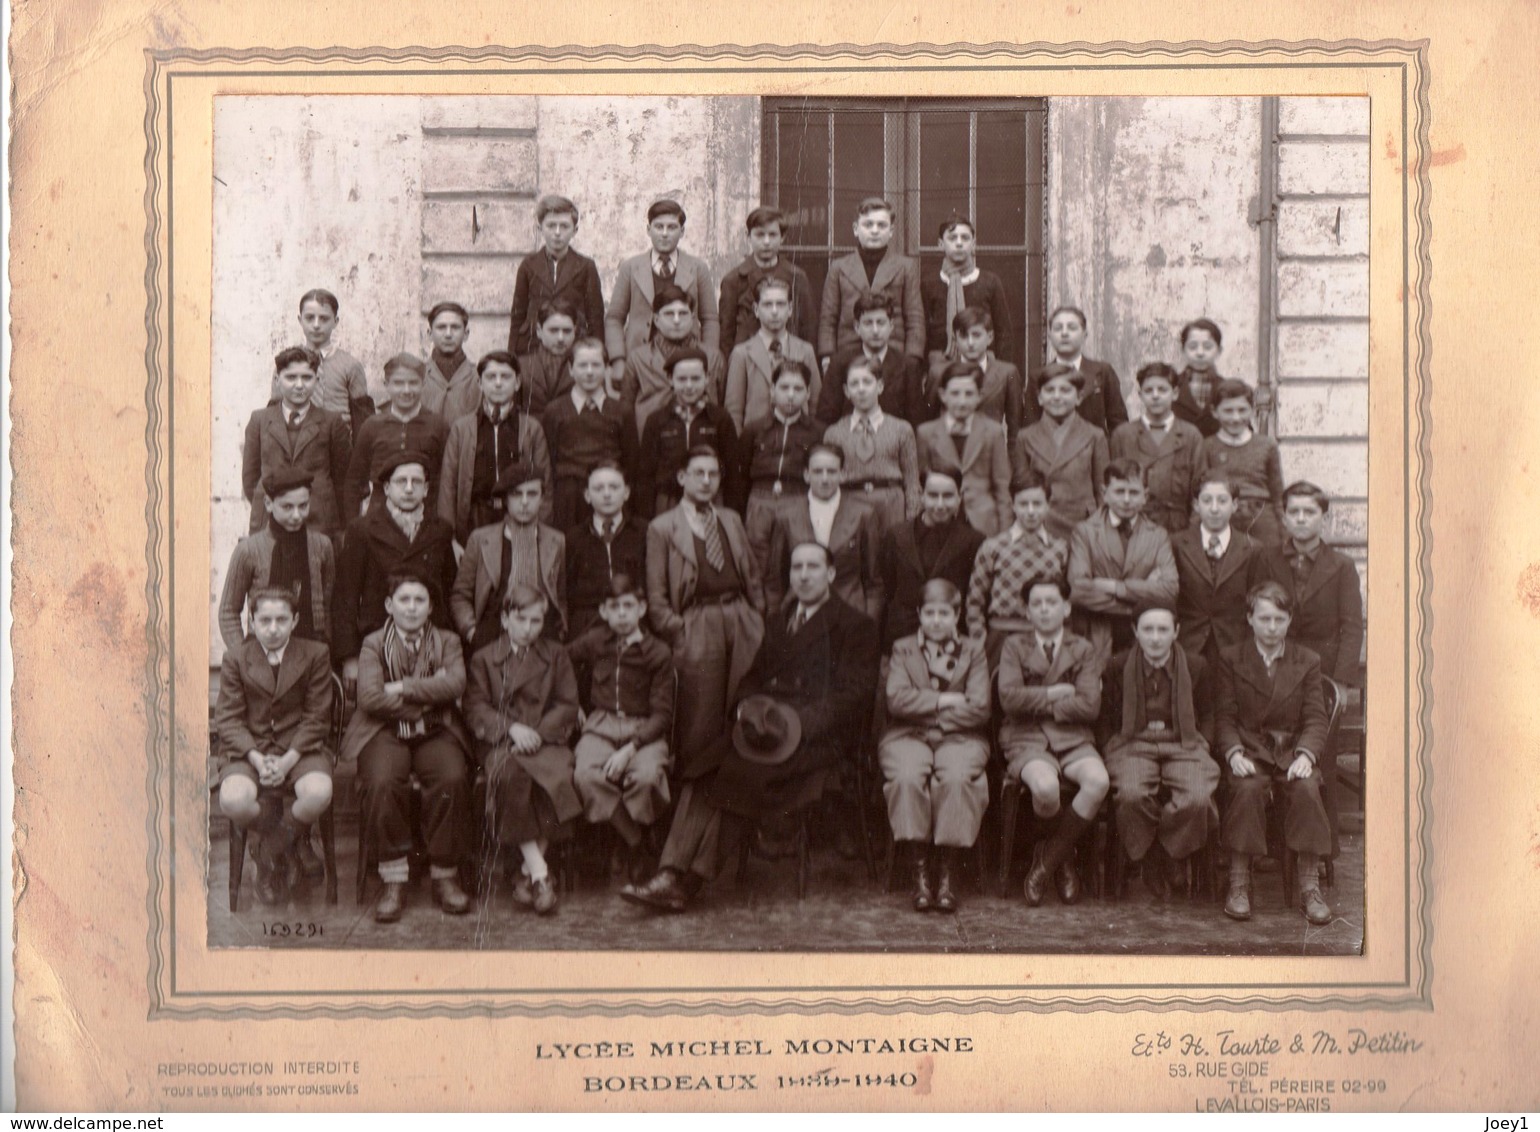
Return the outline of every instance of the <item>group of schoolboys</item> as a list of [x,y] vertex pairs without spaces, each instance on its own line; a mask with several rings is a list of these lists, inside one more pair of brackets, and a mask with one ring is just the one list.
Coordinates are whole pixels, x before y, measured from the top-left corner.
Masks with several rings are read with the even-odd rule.
[[[750,254],[714,290],[708,265],[679,249],[686,214],[672,199],[647,210],[651,250],[623,262],[607,306],[594,263],[571,247],[579,212],[565,197],[542,197],[536,213],[544,247],[519,264],[507,350],[466,358],[467,311],[446,301],[429,311],[430,358],[399,354],[384,365],[387,404],[375,412],[358,362],[331,344],[338,300],[312,290],[299,306],[307,344],[277,355],[272,402],[250,418],[242,467],[253,531],[234,551],[221,604],[220,807],[237,824],[259,828],[258,896],[273,902],[302,874],[320,873],[308,829],[330,801],[330,761],[323,744],[335,666],[355,707],[338,754],[358,767],[364,841],[383,883],[376,920],[401,917],[415,820],[440,909],[463,914],[473,903],[458,882],[475,765],[487,776],[488,836],[517,851],[514,901],[544,914],[557,906],[546,851],[582,818],[614,828],[631,878],[623,894],[648,907],[681,910],[713,869],[693,866],[716,840],[721,736],[762,764],[776,716],[745,689],[802,688],[802,728],[829,705],[798,675],[765,682],[763,670],[796,656],[799,633],[860,651],[864,624],[882,644],[882,673],[825,656],[826,684],[865,679],[891,827],[919,909],[955,910],[959,855],[979,837],[992,739],[1044,825],[1024,884],[1028,904],[1079,896],[1074,848],[1111,790],[1122,848],[1158,894],[1217,827],[1231,860],[1227,915],[1249,917],[1251,860],[1268,853],[1266,804],[1281,794],[1285,845],[1299,854],[1300,905],[1313,923],[1329,920],[1316,865],[1331,848],[1318,764],[1326,754],[1322,674],[1356,685],[1363,621],[1356,570],[1320,539],[1328,498],[1308,482],[1283,487],[1276,444],[1256,426],[1251,387],[1218,377],[1221,330],[1203,318],[1182,329],[1183,370],[1152,362],[1137,373],[1141,415],[1130,421],[1117,374],[1084,354],[1086,316],[1066,306],[1049,318],[1055,360],[1027,380],[993,345],[1015,342],[1000,279],[975,264],[973,225],[954,216],[939,230],[942,266],[932,279],[892,247],[894,208],[878,198],[861,202],[854,227],[858,250],[832,263],[819,304],[805,273],[779,251],[788,222],[772,207],[748,215]],[[758,780],[729,810],[758,816],[762,849],[784,848],[780,794]],[[661,856],[651,826],[676,810]]]

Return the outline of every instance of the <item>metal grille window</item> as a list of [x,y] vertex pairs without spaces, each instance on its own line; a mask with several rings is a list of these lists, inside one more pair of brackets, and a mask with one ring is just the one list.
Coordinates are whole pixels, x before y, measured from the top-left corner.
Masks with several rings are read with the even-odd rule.
[[820,294],[830,261],[855,249],[853,225],[857,203],[868,195],[883,195],[897,206],[895,247],[918,260],[927,278],[941,269],[936,229],[952,212],[972,219],[978,232],[978,265],[999,275],[1016,319],[1014,342],[996,341],[997,354],[1020,365],[1029,358],[1033,369],[1044,354],[1043,238],[1046,188],[1044,148],[1047,107],[1044,99],[766,99],[764,103],[763,198],[789,216],[784,251],[807,272]]

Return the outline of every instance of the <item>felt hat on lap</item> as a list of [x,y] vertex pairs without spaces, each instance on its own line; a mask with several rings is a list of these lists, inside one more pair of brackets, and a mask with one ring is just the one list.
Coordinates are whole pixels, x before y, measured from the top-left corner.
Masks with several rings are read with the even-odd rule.
[[747,697],[740,706],[731,737],[735,750],[746,761],[760,765],[776,765],[786,762],[796,750],[801,740],[801,722],[795,710],[767,696]]

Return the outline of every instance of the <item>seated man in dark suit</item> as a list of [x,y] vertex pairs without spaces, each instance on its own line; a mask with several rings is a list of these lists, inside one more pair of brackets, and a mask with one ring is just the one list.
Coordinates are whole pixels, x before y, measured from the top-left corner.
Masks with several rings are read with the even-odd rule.
[[[1213,730],[1213,714],[1209,667],[1199,653],[1189,654],[1176,645],[1180,624],[1169,604],[1150,603],[1134,611],[1135,646],[1113,657],[1103,674],[1104,759],[1113,788],[1117,830],[1129,859],[1141,863],[1146,885],[1159,899],[1169,895],[1173,875],[1190,855],[1202,848],[1218,818],[1213,798],[1220,772],[1210,753]],[[1170,793],[1164,806],[1156,798],[1163,784]]]
[[834,570],[824,546],[804,542],[791,551],[791,593],[782,608],[767,618],[766,638],[740,688],[735,727],[709,754],[717,763],[708,775],[684,782],[656,875],[644,885],[627,885],[621,892],[626,899],[657,910],[681,912],[705,882],[715,876],[721,862],[731,858],[747,832],[757,825],[783,836],[799,810],[819,800],[825,778],[834,776],[854,737],[850,732],[870,700],[878,666],[878,633],[874,622],[833,595]]
[[1227,788],[1221,828],[1223,845],[1230,853],[1230,879],[1224,914],[1238,920],[1250,919],[1250,870],[1252,857],[1267,853],[1267,807],[1272,797],[1284,806],[1284,845],[1298,854],[1299,899],[1306,918],[1313,924],[1327,924],[1333,915],[1319,888],[1319,859],[1331,852],[1331,829],[1322,794],[1323,778],[1318,764],[1324,756],[1328,729],[1320,661],[1315,653],[1288,639],[1294,601],[1278,582],[1262,582],[1248,593],[1248,618],[1254,638],[1221,650],[1216,692],[1216,748],[1222,754]]

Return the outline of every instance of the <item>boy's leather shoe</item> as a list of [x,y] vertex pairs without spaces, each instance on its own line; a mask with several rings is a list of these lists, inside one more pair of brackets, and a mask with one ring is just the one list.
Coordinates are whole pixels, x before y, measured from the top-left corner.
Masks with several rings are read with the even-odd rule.
[[1040,842],[1035,846],[1031,864],[1024,880],[1023,890],[1028,907],[1036,907],[1040,906],[1048,891],[1053,879],[1042,860],[1042,843]]
[[1242,882],[1232,879],[1224,906],[1224,914],[1230,918],[1244,922],[1252,917],[1250,881]]
[[1300,904],[1306,918],[1311,924],[1319,926],[1329,924],[1333,918],[1331,909],[1320,892],[1319,888],[1310,888],[1302,891],[1300,895]]
[[689,894],[677,872],[666,868],[659,871],[653,878],[643,885],[627,885],[621,889],[621,896],[628,901],[657,910],[669,912],[683,912],[689,902]]
[[309,828],[302,828],[297,833],[294,844],[300,872],[306,878],[311,880],[320,879],[324,874],[324,864],[316,853],[311,841]]
[[433,899],[443,912],[452,915],[461,915],[470,911],[471,901],[454,877],[433,879],[431,883]]
[[381,895],[375,907],[373,918],[378,923],[395,923],[401,919],[404,905],[404,883],[386,882]]
[[531,882],[531,890],[533,898],[533,907],[535,912],[540,915],[547,915],[554,911],[557,905],[557,896],[550,877],[547,876]]
[[958,903],[955,890],[954,869],[956,850],[948,847],[939,849],[939,861],[937,873],[934,907],[938,912],[949,913],[955,912]]
[[935,906],[935,896],[931,883],[928,854],[925,846],[917,844],[913,851],[913,887],[912,905],[917,912],[925,912]]
[[1078,902],[1082,893],[1082,887],[1079,875],[1072,860],[1067,858],[1059,866],[1055,872],[1056,887],[1062,903],[1066,905],[1072,905]]

